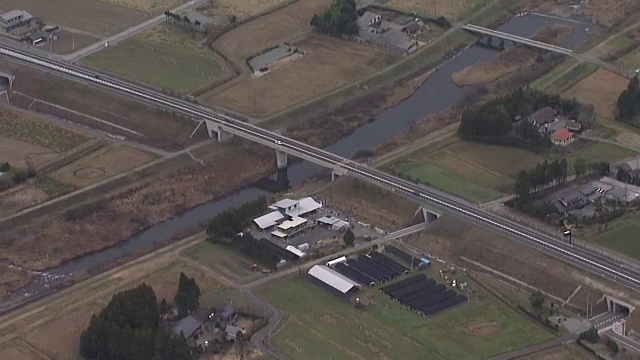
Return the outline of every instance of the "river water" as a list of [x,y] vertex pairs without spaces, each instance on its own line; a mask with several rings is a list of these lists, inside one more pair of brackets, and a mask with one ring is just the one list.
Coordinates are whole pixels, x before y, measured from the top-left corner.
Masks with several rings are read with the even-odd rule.
[[[350,158],[360,149],[373,149],[388,138],[401,132],[414,123],[426,117],[443,111],[459,103],[464,96],[475,89],[471,87],[459,88],[451,82],[451,75],[474,63],[491,60],[500,55],[498,51],[478,46],[473,46],[442,66],[435,72],[408,98],[396,106],[388,109],[379,114],[374,121],[359,128],[351,135],[326,148],[330,152]],[[134,254],[155,244],[166,242],[175,235],[206,222],[229,207],[239,206],[266,193],[258,188],[249,187],[227,197],[198,206],[180,215],[160,223],[117,245],[67,262],[42,274],[35,282],[11,294],[0,297],[0,302],[13,298],[37,296],[45,293],[61,279],[70,274],[104,266],[125,256]],[[523,17],[515,17],[497,30],[528,38],[541,28],[564,22],[564,20],[535,15],[530,15]],[[289,166],[288,173],[291,185],[296,186],[306,179],[323,171],[323,167],[307,162],[300,162]],[[591,24],[571,21],[574,28],[573,33],[563,42],[562,47],[571,48],[585,40],[588,35],[599,30]]]

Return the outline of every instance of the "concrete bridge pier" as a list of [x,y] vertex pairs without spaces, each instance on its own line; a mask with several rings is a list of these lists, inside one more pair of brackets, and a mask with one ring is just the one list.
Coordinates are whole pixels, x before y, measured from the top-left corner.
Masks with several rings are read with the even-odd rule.
[[224,130],[221,125],[211,121],[207,120],[205,120],[207,131],[209,138],[214,138],[213,134],[215,133],[218,141],[222,142],[225,141],[230,140],[233,136],[234,135]]
[[503,39],[499,39],[499,43],[498,47],[502,50],[506,49],[505,48],[505,40]]
[[332,170],[331,176],[331,180],[332,182],[336,180],[337,177],[339,177],[343,176],[347,174],[347,171],[341,167],[335,166]]
[[289,183],[287,167],[288,167],[288,154],[278,149],[276,149],[277,178],[276,182],[279,189],[284,190],[288,189],[290,184]]

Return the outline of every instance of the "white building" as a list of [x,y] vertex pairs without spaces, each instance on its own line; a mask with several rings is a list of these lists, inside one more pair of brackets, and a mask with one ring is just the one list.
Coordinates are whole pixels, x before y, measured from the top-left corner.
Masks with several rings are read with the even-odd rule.
[[354,290],[362,288],[362,285],[352,280],[332,269],[323,265],[315,265],[308,271],[308,275],[322,283],[330,287],[340,293],[345,295]]
[[[276,231],[278,237],[282,237],[283,234],[289,234],[293,231],[295,232],[296,228],[306,223],[306,219],[302,219],[301,217],[312,213],[323,207],[322,204],[317,202],[312,197],[306,197],[299,200],[285,199],[279,201],[268,207],[273,211],[254,219],[254,223],[262,230],[270,230],[277,227]],[[299,219],[294,221],[297,217]]]

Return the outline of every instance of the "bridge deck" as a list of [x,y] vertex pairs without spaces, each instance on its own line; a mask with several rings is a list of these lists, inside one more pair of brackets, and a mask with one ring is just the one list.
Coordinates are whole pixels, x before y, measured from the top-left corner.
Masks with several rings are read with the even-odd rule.
[[557,46],[526,38],[495,30],[490,29],[478,26],[471,24],[467,24],[462,27],[464,30],[484,35],[497,37],[502,39],[511,41],[534,47],[561,54],[568,55],[573,54],[573,50]]

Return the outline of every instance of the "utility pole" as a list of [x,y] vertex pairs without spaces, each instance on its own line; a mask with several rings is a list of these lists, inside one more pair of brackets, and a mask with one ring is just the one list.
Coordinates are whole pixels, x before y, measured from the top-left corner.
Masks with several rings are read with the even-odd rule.
[[73,33],[72,34],[72,52],[76,51],[75,50],[75,37]]

